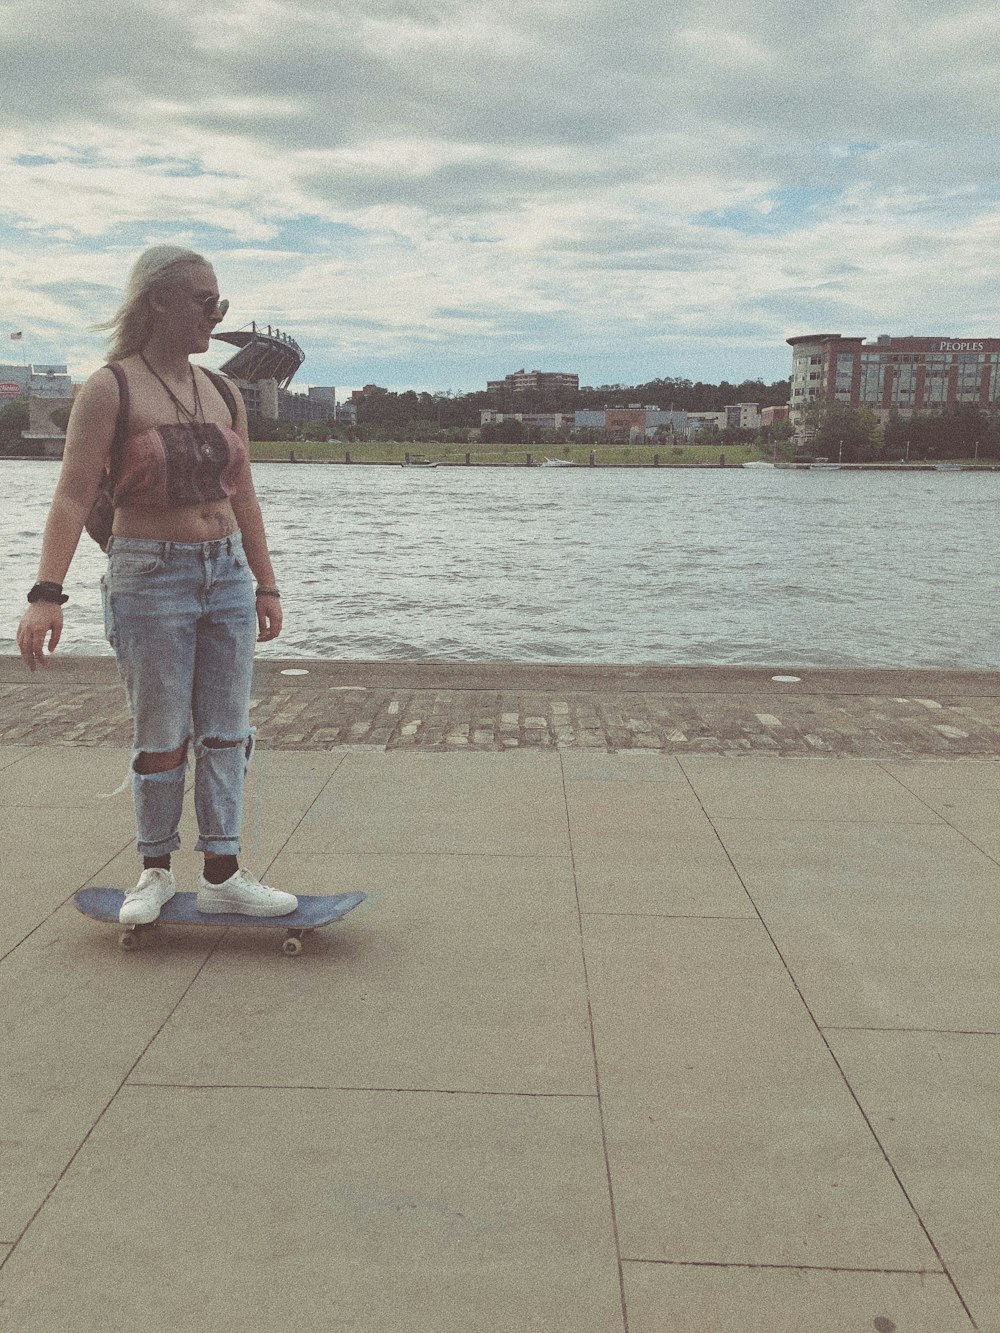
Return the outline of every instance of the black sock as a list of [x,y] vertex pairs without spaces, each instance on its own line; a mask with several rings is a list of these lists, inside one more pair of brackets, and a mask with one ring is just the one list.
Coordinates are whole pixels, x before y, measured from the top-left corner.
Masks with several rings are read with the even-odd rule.
[[169,853],[161,856],[144,856],[143,861],[143,869],[158,868],[169,871],[171,863],[171,857]]
[[204,877],[211,884],[220,884],[238,871],[238,860],[236,856],[205,857]]

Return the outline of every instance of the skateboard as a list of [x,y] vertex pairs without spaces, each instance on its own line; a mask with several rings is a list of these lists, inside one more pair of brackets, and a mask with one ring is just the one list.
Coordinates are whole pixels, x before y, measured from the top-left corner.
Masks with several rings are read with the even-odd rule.
[[305,936],[313,930],[339,920],[366,899],[363,892],[318,896],[298,896],[298,908],[292,913],[278,917],[258,917],[235,913],[203,914],[197,910],[195,892],[178,892],[162,907],[158,920],[145,924],[122,926],[117,918],[125,895],[125,890],[102,887],[81,889],[73,896],[77,909],[93,919],[119,925],[121,930],[119,941],[122,950],[133,950],[140,947],[148,933],[161,924],[225,927],[233,926],[284,929],[287,934],[281,945],[283,954],[293,956],[301,953]]

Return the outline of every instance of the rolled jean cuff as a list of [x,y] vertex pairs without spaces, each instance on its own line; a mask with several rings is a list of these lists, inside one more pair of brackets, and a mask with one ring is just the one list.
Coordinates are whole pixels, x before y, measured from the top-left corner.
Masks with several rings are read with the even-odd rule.
[[240,840],[236,838],[205,837],[200,836],[194,847],[195,852],[219,856],[238,856],[240,852]]

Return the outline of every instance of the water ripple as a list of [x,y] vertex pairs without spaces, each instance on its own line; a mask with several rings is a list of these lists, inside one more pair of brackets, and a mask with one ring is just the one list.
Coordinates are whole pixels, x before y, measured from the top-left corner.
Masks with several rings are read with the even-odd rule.
[[[1000,480],[993,474],[949,474],[921,479],[906,475],[767,471],[439,469],[421,474],[390,468],[256,466],[255,477],[285,598],[286,632],[259,655],[350,659],[591,661],[684,663],[985,667],[1000,666],[995,623],[1000,587],[996,511]],[[8,550],[0,577],[9,608],[0,650],[14,653],[13,632],[25,589],[35,578],[41,532],[56,475],[56,465],[4,461]],[[66,585],[72,597],[61,652],[106,653],[98,587],[104,558],[85,536]]]

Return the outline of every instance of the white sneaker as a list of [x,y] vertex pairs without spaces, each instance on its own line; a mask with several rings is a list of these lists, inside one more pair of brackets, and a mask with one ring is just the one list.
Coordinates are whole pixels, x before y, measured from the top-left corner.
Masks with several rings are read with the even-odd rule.
[[135,888],[127,891],[119,915],[119,923],[127,925],[147,924],[156,920],[163,905],[173,897],[177,889],[173,871],[160,868],[144,869]]
[[298,901],[295,895],[274,889],[261,883],[245,869],[240,868],[222,884],[213,885],[200,874],[196,905],[199,912],[211,914],[233,913],[261,917],[284,916],[297,910]]

